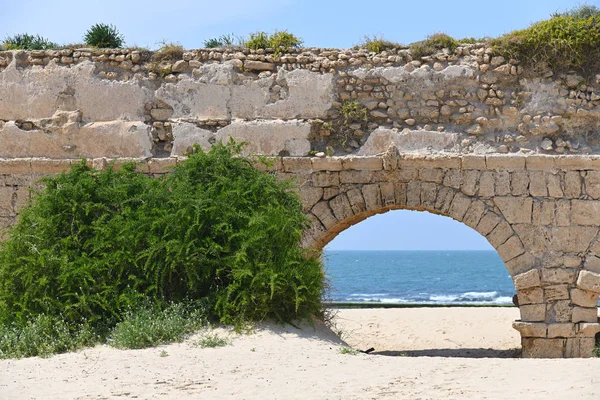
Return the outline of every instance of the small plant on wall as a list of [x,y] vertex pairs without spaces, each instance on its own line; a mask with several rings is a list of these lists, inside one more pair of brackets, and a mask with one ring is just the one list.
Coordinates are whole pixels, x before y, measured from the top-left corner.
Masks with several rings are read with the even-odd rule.
[[124,44],[124,37],[119,32],[115,26],[100,23],[92,26],[86,33],[84,37],[84,40],[87,45],[99,48],[121,48]]

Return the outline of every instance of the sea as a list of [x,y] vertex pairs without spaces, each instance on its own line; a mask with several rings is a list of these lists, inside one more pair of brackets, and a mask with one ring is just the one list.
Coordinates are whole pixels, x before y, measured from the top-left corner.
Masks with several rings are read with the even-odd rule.
[[324,250],[324,260],[330,291],[324,300],[335,303],[359,303],[408,305],[412,304],[451,305],[510,305],[515,291],[513,283],[503,262],[496,251],[376,251]]

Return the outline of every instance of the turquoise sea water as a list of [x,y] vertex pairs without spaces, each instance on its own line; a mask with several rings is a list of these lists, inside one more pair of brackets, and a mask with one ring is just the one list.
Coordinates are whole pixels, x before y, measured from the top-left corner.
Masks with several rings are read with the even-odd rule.
[[515,291],[512,281],[504,264],[495,251],[349,251],[327,250],[323,253],[327,273],[332,289],[328,300],[335,302],[367,302],[408,304],[412,303],[429,304],[512,304],[512,297]]

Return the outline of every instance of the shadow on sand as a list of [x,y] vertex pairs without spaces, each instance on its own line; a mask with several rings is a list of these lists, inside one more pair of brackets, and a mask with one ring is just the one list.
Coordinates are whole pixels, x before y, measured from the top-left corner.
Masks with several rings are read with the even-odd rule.
[[521,349],[509,349],[505,350],[476,348],[462,348],[460,349],[433,349],[417,350],[395,351],[374,351],[370,353],[372,355],[389,356],[420,357],[444,357],[467,358],[520,358],[521,354]]

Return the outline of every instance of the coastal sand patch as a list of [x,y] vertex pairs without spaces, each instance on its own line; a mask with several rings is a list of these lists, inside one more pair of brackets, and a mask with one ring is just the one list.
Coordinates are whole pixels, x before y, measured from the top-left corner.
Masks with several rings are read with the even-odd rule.
[[[119,350],[103,346],[44,359],[0,360],[0,399],[313,399],[599,399],[600,359],[574,359],[548,360],[540,359],[391,356],[341,353],[342,342],[332,331],[321,325],[313,327],[304,324],[300,330],[288,325],[263,324],[253,334],[241,335],[222,329],[212,333],[231,338],[231,345],[215,348],[200,348],[194,344],[204,332],[194,336],[182,343],[141,350]],[[338,314],[339,321],[345,320],[347,342],[380,347],[381,351],[476,348],[493,347],[503,351],[516,343],[510,327],[516,309],[493,308],[439,309],[418,309],[372,310],[341,310]]]

